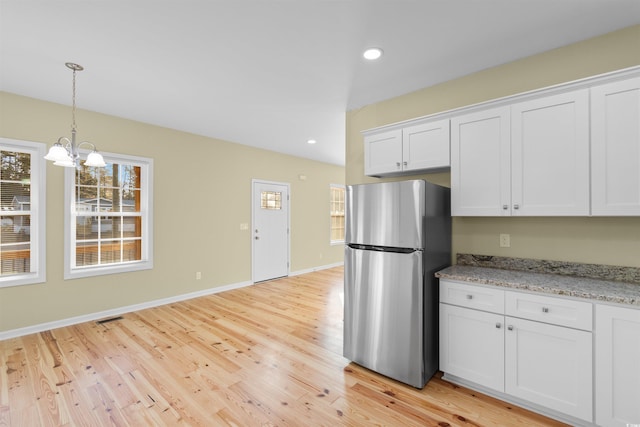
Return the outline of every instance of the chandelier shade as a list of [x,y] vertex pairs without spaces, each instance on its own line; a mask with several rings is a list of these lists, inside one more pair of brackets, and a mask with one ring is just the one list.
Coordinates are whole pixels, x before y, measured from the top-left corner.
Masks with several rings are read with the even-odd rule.
[[87,166],[94,167],[103,167],[107,166],[101,154],[95,150],[87,155],[87,160],[83,163]]
[[68,160],[72,160],[67,150],[63,147],[61,143],[57,142],[50,148],[48,153],[44,158],[48,160],[56,162],[60,162]]

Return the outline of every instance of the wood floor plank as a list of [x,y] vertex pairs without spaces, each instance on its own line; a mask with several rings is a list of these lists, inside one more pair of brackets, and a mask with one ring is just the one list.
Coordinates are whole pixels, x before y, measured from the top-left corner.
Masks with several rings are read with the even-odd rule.
[[264,282],[248,287],[126,314],[120,319],[102,323],[91,322],[11,339],[0,342],[0,426],[246,426],[474,426],[478,427],[517,426],[559,426],[563,424],[465,388],[443,381],[439,373],[420,391],[351,363],[342,357],[343,297],[343,268],[337,268]]

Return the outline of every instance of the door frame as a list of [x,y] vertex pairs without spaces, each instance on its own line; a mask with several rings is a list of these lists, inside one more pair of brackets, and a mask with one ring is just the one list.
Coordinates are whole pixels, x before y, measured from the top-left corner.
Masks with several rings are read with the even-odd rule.
[[251,225],[250,231],[251,247],[251,280],[254,285],[255,283],[255,241],[254,236],[256,211],[255,200],[256,200],[255,187],[256,183],[285,186],[287,189],[287,238],[286,237],[287,245],[287,276],[290,276],[290,271],[291,261],[290,257],[291,251],[291,187],[290,183],[266,180],[253,178],[251,181]]

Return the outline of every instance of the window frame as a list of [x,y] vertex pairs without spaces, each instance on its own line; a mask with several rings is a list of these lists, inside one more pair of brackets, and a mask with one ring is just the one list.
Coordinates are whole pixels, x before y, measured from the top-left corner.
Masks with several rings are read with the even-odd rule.
[[[329,206],[329,229],[330,245],[340,245],[345,243],[346,223],[346,186],[342,184],[329,184],[330,190],[329,197],[330,195]],[[343,217],[345,222],[345,226],[343,235],[342,239],[332,239],[333,235],[333,218],[334,216],[332,210],[331,210],[333,202],[332,194],[334,188],[342,189],[343,193],[345,197],[344,201],[345,207],[344,205]]]
[[[65,240],[64,245],[65,261],[64,276],[65,280],[153,269],[153,159],[144,157],[112,153],[101,152],[106,163],[128,164],[141,167],[141,182],[140,209],[142,221],[141,240],[141,260],[127,262],[77,267],[75,264],[76,260],[76,216],[75,212],[76,168],[65,168]],[[81,150],[80,153],[87,155],[89,151]]]
[[31,154],[30,165],[31,169],[30,174],[31,195],[30,216],[30,272],[6,276],[0,276],[0,288],[34,284],[46,282],[46,166],[44,158],[47,151],[46,144],[42,143],[0,137],[0,148],[5,151],[16,151]]

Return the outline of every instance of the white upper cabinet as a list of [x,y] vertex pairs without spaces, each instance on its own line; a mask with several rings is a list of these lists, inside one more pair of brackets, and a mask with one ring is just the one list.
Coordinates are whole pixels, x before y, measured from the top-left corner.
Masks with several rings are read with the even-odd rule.
[[452,216],[493,216],[510,215],[511,198],[510,133],[510,116],[508,107],[500,107],[451,118],[451,178]]
[[589,94],[587,89],[516,103],[511,108],[511,123],[512,207],[512,215],[535,216],[580,216],[589,214]]
[[398,172],[402,170],[402,130],[393,130],[371,135],[365,137],[364,152],[365,157],[364,162],[365,175],[376,176],[391,172]]
[[602,85],[591,88],[591,133],[592,215],[640,215],[640,77]]
[[540,216],[589,215],[589,150],[588,89],[567,93],[539,98],[503,107],[485,110],[452,118],[451,163],[452,215],[457,216],[502,216],[507,215]]
[[365,169],[365,175],[372,176],[399,175],[419,172],[426,170],[448,168],[450,164],[449,157],[449,119],[408,125],[397,129],[372,133],[364,137]]
[[403,129],[402,136],[403,158],[404,156],[403,167],[406,170],[418,170],[450,167],[450,137],[449,120],[441,120],[439,121],[426,123],[410,126]]
[[456,216],[640,216],[640,66],[465,107],[375,129],[364,131],[365,176],[390,176],[440,170],[451,167],[451,212]]

